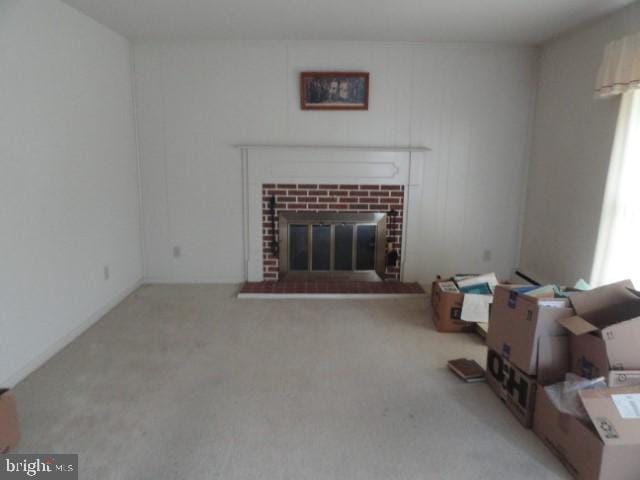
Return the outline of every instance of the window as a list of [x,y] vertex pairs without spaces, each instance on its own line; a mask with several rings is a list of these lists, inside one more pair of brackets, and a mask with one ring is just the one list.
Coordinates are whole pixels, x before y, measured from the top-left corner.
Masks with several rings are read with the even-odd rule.
[[640,287],[640,90],[632,90],[623,95],[619,116],[615,141],[607,183],[594,265],[591,281],[595,285],[601,285],[628,278],[632,280],[636,287]]

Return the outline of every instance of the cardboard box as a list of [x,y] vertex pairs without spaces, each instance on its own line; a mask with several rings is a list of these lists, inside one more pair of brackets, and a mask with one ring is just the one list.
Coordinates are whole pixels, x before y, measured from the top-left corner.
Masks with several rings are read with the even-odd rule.
[[[557,360],[539,355],[540,341],[544,338],[567,335],[566,331],[558,324],[558,320],[573,316],[574,312],[567,299],[541,299],[529,296],[517,290],[524,286],[508,285],[498,285],[495,290],[494,299],[492,307],[487,338],[487,345],[527,375],[534,376],[538,375],[538,368],[556,368],[552,363]],[[563,356],[568,356],[568,345],[566,351]]]
[[592,422],[591,426],[573,416],[564,413],[558,410],[551,401],[545,388],[539,387],[537,394],[533,430],[578,480],[637,480],[640,476],[640,419],[623,419],[614,402],[612,395],[629,394],[640,394],[640,387],[621,388],[600,390],[585,390],[580,393],[584,405]]
[[558,321],[571,333],[570,344],[572,371],[577,374],[586,378],[608,377],[610,370],[640,370],[640,299],[633,289],[632,283],[628,280],[572,295],[571,302],[576,314]]
[[610,371],[608,376],[607,381],[608,386],[612,388],[617,387],[640,386],[640,371],[635,370],[633,371]]
[[468,332],[473,332],[475,329],[475,324],[464,321],[460,319],[464,297],[464,294],[444,291],[440,285],[443,281],[435,280],[432,285],[431,296],[431,301],[433,309],[433,317],[436,328],[439,332],[451,333]]
[[488,385],[505,404],[508,410],[510,410],[522,425],[529,428],[532,424],[535,403],[536,389],[536,379],[525,374],[506,360],[495,350],[489,349],[487,357],[486,377]]
[[16,399],[12,391],[0,389],[0,454],[5,454],[16,448],[20,438],[18,422]]

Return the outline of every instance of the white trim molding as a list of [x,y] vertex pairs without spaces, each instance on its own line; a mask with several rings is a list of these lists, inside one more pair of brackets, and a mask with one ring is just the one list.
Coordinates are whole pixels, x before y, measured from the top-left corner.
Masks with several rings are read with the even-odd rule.
[[316,145],[294,144],[241,144],[233,147],[240,149],[317,149],[326,150],[361,151],[384,152],[427,152],[431,150],[430,148],[423,146],[385,146],[331,145]]
[[429,149],[425,147],[382,147],[279,145],[239,145],[242,160],[243,192],[245,274],[248,281],[263,281],[262,215],[262,185],[267,184],[368,184],[401,185],[405,187],[403,243],[400,278],[404,280],[404,266],[418,251],[417,238],[412,233],[412,225],[419,221],[419,208],[423,177],[423,163]]

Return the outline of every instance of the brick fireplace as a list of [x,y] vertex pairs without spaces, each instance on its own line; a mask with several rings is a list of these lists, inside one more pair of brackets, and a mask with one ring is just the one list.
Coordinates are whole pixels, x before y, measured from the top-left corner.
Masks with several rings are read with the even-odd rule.
[[[418,253],[424,240],[424,227],[421,220],[425,215],[423,186],[428,148],[419,146],[397,147],[326,145],[238,145],[242,163],[244,265],[247,282],[264,282],[271,286],[294,282],[300,278],[325,278],[329,281],[346,279],[374,282],[380,277],[407,282],[414,280],[421,263]],[[292,240],[274,255],[271,243],[282,235]],[[275,218],[271,218],[271,198],[275,196]],[[377,282],[391,287],[399,282]],[[375,243],[373,256],[367,246]],[[351,245],[354,251],[350,259],[347,253]]]
[[[267,281],[278,281],[280,274],[280,254],[273,252],[273,242],[279,240],[279,233],[278,215],[282,212],[300,213],[307,212],[363,213],[365,212],[386,214],[385,231],[381,232],[385,242],[384,249],[384,278],[390,280],[399,280],[403,239],[404,209],[404,198],[405,194],[404,185],[367,184],[312,183],[264,183],[262,187],[262,232],[263,278]],[[275,219],[272,215],[271,200],[275,198]],[[395,252],[391,257],[386,255],[391,252]],[[392,262],[387,261],[390,257]]]

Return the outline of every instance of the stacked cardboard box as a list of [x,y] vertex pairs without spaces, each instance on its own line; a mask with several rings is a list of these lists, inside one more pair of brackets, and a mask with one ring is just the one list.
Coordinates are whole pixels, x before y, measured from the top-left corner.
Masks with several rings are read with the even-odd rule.
[[[561,460],[578,480],[640,480],[640,296],[629,280],[587,291],[568,290],[552,285],[541,287],[518,285],[499,285],[494,288],[487,339],[488,350],[486,375],[488,384],[523,425],[531,428]],[[434,308],[446,306],[447,310],[440,312],[440,328],[463,329],[466,325],[452,323],[448,308],[461,310],[464,295],[460,293],[448,303],[442,300],[444,294],[457,292],[440,292],[436,281]],[[588,389],[584,389],[585,379],[597,378]]]
[[526,294],[532,287],[519,285],[501,285],[496,287],[491,313],[487,338],[488,353],[487,362],[487,380],[490,387],[505,403],[507,407],[526,428],[532,426],[537,382],[547,384],[562,380],[569,367],[568,336],[557,320],[573,316],[573,309],[566,298],[538,298]]
[[547,387],[540,387],[538,391],[533,430],[578,480],[637,480],[640,476],[640,387],[611,388],[600,390],[584,390],[580,392],[580,398],[588,416],[588,422],[562,411],[552,402]]
[[561,410],[551,399],[548,383],[542,383],[538,391],[533,427],[534,431],[579,480],[635,480],[640,478],[640,343],[640,298],[630,281],[624,281],[585,292],[571,295],[570,300],[576,314],[558,321],[569,333],[570,371],[584,378],[604,377],[610,388],[598,390],[584,390],[580,392],[580,399],[587,415],[586,420]]

